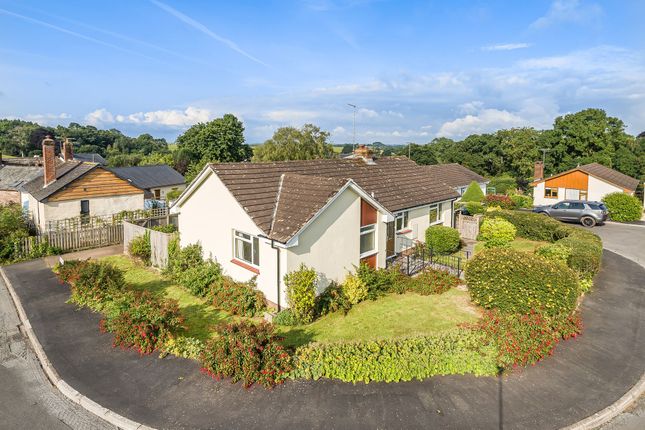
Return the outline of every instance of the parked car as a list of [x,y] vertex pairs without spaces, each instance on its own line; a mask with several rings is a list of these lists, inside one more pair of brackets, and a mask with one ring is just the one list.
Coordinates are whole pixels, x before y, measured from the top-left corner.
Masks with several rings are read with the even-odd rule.
[[565,200],[552,205],[534,207],[533,212],[549,216],[562,221],[578,222],[587,227],[591,227],[602,224],[607,220],[608,214],[608,210],[602,202],[575,200]]

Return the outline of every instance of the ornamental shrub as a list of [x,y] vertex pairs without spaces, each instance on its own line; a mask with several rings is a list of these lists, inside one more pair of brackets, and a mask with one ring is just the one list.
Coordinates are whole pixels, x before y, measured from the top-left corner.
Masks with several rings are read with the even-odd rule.
[[455,229],[450,227],[439,225],[435,225],[427,228],[425,233],[426,243],[427,247],[432,250],[433,253],[444,254],[452,253],[458,250],[460,245],[460,233]]
[[217,379],[230,377],[232,382],[242,381],[246,388],[255,383],[270,387],[283,382],[291,371],[291,358],[279,341],[282,339],[274,335],[273,326],[263,322],[257,325],[249,322],[243,321],[227,325],[218,331],[218,336],[207,343],[200,357],[202,371]]
[[345,382],[362,382],[379,381],[392,382],[420,380],[436,375],[455,374],[494,375],[499,371],[496,364],[497,354],[495,347],[486,340],[483,333],[465,329],[457,329],[432,336],[390,340],[381,340],[327,344],[313,343],[298,347],[295,352],[292,377],[316,380],[322,378],[338,379]]
[[490,179],[488,186],[490,188],[494,188],[496,194],[508,194],[516,190],[518,186],[516,179],[510,176],[498,176]]
[[151,229],[155,231],[159,231],[160,232],[170,234],[168,233],[173,233],[177,231],[177,227],[173,224],[167,224],[165,225],[161,225],[152,227]]
[[466,210],[467,214],[471,216],[479,214],[482,214],[486,212],[486,210],[482,203],[476,202],[465,202],[460,204],[461,208]]
[[203,260],[203,252],[200,244],[191,244],[181,249],[179,238],[177,237],[169,241],[169,254],[168,265],[165,272],[171,276],[176,281],[183,272],[192,267],[202,264]]
[[481,225],[478,240],[485,242],[485,248],[509,247],[511,242],[515,239],[516,233],[517,231],[513,224],[501,218],[486,218]]
[[441,294],[459,285],[460,281],[457,277],[445,271],[427,268],[415,277],[406,277],[402,276],[398,284],[399,288],[399,293],[410,292],[422,295]]
[[265,298],[263,293],[256,288],[256,283],[255,276],[250,282],[238,282],[227,276],[225,276],[211,285],[211,288],[214,307],[225,310],[235,315],[238,315],[251,317],[260,314],[265,308]]
[[146,265],[150,265],[151,251],[150,234],[147,230],[143,235],[136,237],[129,242],[128,247],[128,251],[130,255],[140,260]]
[[287,300],[289,305],[297,320],[304,324],[309,323],[314,320],[315,312],[317,281],[318,277],[314,269],[309,268],[302,263],[299,269],[285,275],[284,279],[287,291]]
[[161,346],[162,351],[162,359],[166,354],[171,354],[179,357],[192,359],[197,361],[204,348],[204,345],[201,340],[193,337],[181,336],[174,336],[172,337],[168,337]]
[[619,222],[628,222],[640,220],[643,214],[643,206],[641,200],[634,196],[632,196],[622,192],[616,192],[604,196],[602,200],[607,207],[610,219]]
[[316,297],[315,312],[316,317],[324,316],[326,314],[342,310],[346,315],[352,307],[352,305],[345,295],[342,286],[332,281],[329,286],[322,293]]
[[183,328],[184,319],[180,312],[177,300],[163,299],[155,296],[148,291],[129,291],[119,296],[113,303],[114,307],[100,323],[101,332],[110,332],[114,334],[113,346],[119,346],[123,348],[133,348],[141,354],[149,354],[159,348],[171,337],[173,333]]
[[293,326],[298,324],[298,322],[295,318],[291,310],[289,309],[284,309],[276,314],[273,318],[272,322],[276,325],[283,326]]
[[560,340],[575,337],[582,332],[582,322],[578,313],[548,317],[532,309],[526,314],[506,314],[495,310],[485,311],[481,319],[469,327],[484,334],[486,340],[496,346],[497,356],[497,365],[501,368],[507,368],[518,365],[523,366],[536,363],[548,355],[552,355],[555,347]]
[[0,262],[4,263],[19,259],[18,251],[19,249],[17,245],[18,241],[29,236],[29,229],[24,219],[22,207],[18,204],[8,204],[4,205],[0,204]]
[[368,297],[368,288],[366,284],[359,276],[355,275],[349,274],[346,278],[342,286],[344,296],[345,296],[351,305],[357,304],[364,300]]
[[[100,311],[104,309],[107,303],[113,300],[121,295],[125,288],[125,283],[123,271],[109,263],[101,261],[89,261],[75,262],[69,261],[59,268],[70,284],[71,295],[69,301],[81,307],[87,307],[95,311]],[[69,264],[68,269],[62,269]]]
[[567,265],[568,260],[571,255],[572,250],[568,247],[563,244],[556,242],[556,243],[540,246],[535,252],[536,254],[541,256],[549,260],[561,263]]
[[356,275],[367,285],[368,291],[368,299],[375,300],[379,297],[392,291],[393,285],[395,285],[399,278],[402,276],[399,270],[395,267],[374,269],[362,262],[356,270]]
[[554,242],[567,236],[571,227],[556,220],[536,213],[520,211],[513,211],[499,210],[491,213],[487,216],[505,219],[514,225],[517,231],[517,236],[530,240],[541,241]]
[[484,199],[484,203],[489,207],[499,207],[503,209],[514,209],[515,205],[510,196],[499,194],[487,194]]
[[219,264],[209,259],[186,269],[183,272],[176,275],[176,279],[179,285],[183,287],[193,295],[199,297],[206,297],[212,294],[212,285],[221,283],[222,279],[222,270]]
[[516,208],[532,208],[533,204],[533,197],[531,196],[519,194],[514,194],[509,196],[515,207]]
[[479,202],[481,203],[484,199],[485,195],[481,188],[477,182],[474,181],[469,184],[469,186],[461,197],[461,202]]
[[496,308],[503,312],[528,314],[532,310],[539,310],[549,315],[569,313],[575,308],[579,292],[578,278],[575,272],[560,264],[556,264],[537,255],[510,249],[496,248],[483,251],[473,257],[466,266],[465,278],[473,301],[487,309]]

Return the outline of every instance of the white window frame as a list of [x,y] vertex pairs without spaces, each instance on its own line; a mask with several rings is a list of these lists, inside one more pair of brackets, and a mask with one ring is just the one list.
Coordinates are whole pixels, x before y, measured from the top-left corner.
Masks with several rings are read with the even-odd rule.
[[[398,232],[409,229],[409,211],[404,211],[393,214],[395,215],[395,232]],[[400,229],[398,226],[399,221],[403,221]]]
[[[441,203],[437,203],[429,205],[429,210],[428,214],[429,220],[429,225],[438,225],[443,224],[442,215],[442,208],[443,204]],[[435,221],[430,220],[430,214],[433,209],[436,209],[437,213],[437,217]]]
[[360,252],[360,246],[361,240],[363,235],[373,234],[373,248],[369,250],[360,253],[360,258],[364,258],[372,255],[378,252],[377,247],[376,224],[368,224],[370,225],[360,226],[359,249]]
[[[248,264],[254,267],[259,267],[259,251],[260,243],[258,237],[238,230],[233,230],[233,258],[238,261]],[[243,242],[250,244],[251,248],[251,260],[254,261],[249,261],[242,257],[238,256],[238,241]],[[242,255],[243,251],[239,254]]]

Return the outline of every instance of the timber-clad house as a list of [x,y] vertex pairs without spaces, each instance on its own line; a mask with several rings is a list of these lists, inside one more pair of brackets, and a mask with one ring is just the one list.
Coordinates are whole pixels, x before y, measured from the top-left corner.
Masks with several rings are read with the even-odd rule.
[[432,177],[425,168],[404,157],[388,157],[373,159],[366,148],[359,148],[357,157],[346,159],[330,159],[258,163],[220,163],[207,165],[176,201],[172,210],[178,212],[181,244],[201,243],[204,253],[220,263],[228,274],[241,281],[257,277],[257,286],[274,305],[285,305],[284,275],[304,264],[315,269],[319,275],[319,289],[323,289],[332,281],[342,282],[348,273],[362,262],[374,267],[385,267],[387,259],[417,240],[423,242],[427,227],[434,224],[453,225],[453,203],[460,195],[454,188]]
[[124,210],[139,210],[144,208],[144,190],[99,164],[73,160],[71,142],[65,141],[63,162],[55,156],[54,140],[47,138],[43,142],[42,172],[21,187],[21,201],[24,210],[40,230],[47,230],[49,224],[56,221],[83,216],[96,216],[111,215]]

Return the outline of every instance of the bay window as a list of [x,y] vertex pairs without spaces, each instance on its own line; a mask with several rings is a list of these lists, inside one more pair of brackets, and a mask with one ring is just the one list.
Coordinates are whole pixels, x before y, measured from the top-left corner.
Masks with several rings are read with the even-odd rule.
[[255,236],[234,230],[234,258],[241,261],[257,266],[259,266],[259,239]]
[[372,224],[360,227],[360,254],[361,258],[374,252],[376,247],[376,239],[375,224]]

